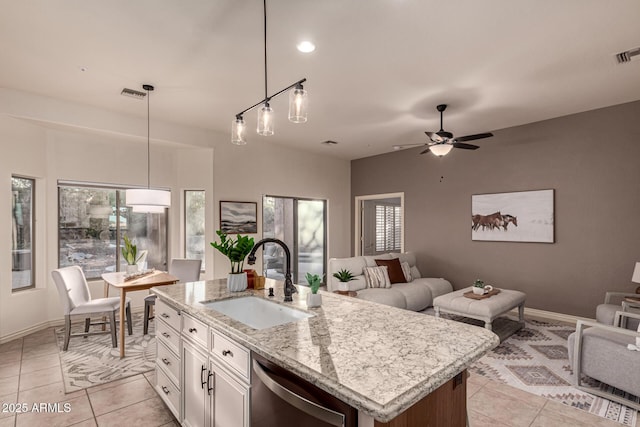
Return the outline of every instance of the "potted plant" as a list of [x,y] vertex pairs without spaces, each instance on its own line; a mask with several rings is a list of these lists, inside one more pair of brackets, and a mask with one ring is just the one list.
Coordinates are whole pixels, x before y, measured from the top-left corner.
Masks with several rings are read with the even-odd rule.
[[309,286],[311,293],[307,294],[307,305],[309,308],[321,306],[322,299],[320,294],[317,293],[321,284],[321,278],[319,275],[315,274],[306,273],[305,277]]
[[127,274],[131,274],[137,272],[138,268],[137,263],[143,255],[137,256],[137,246],[130,240],[126,234],[123,237],[124,241],[124,245],[122,248],[122,254],[125,261],[127,262],[126,271]]
[[494,289],[493,288],[492,286],[479,279],[476,279],[473,284],[473,288],[472,289],[474,294],[480,295],[484,295],[484,294],[489,292]]
[[340,281],[339,288],[339,292],[349,292],[348,285],[345,284],[350,281],[355,280],[355,276],[347,269],[342,269],[332,275]]
[[229,259],[231,266],[231,270],[228,275],[227,286],[228,290],[234,292],[245,290],[247,287],[247,273],[243,271],[243,267],[245,258],[251,251],[254,245],[254,238],[237,234],[236,239],[230,238],[222,230],[217,230],[216,233],[220,238],[220,243],[216,242],[211,242],[210,244]]

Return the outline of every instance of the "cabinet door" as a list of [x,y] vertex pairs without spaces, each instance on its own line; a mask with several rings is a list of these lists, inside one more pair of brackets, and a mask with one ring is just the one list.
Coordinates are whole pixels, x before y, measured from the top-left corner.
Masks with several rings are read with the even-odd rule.
[[249,390],[247,385],[243,385],[237,381],[221,367],[212,362],[210,368],[213,375],[211,386],[212,404],[212,422],[214,427],[249,427]]
[[209,398],[207,392],[207,377],[209,373],[208,366],[208,358],[193,345],[183,340],[182,360],[183,370],[182,381],[183,425],[190,427],[207,427]]

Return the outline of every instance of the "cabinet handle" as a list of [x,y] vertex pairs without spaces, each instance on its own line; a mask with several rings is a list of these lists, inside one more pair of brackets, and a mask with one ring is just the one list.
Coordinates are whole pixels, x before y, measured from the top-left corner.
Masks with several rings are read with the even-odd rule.
[[213,374],[210,370],[207,379],[207,387],[208,395],[211,395],[213,390],[213,386],[210,380],[213,376]]
[[229,356],[233,357],[233,354],[231,350],[223,350],[222,353],[222,355],[226,357],[227,355],[231,355]]
[[170,365],[171,363],[168,359],[164,358],[161,359],[164,364],[166,365]]
[[204,385],[208,382],[204,379],[204,374],[206,370],[205,366],[203,365],[202,364],[201,373],[201,388],[204,389]]
[[169,338],[170,336],[168,333],[164,332],[162,332],[162,336],[166,337],[164,338]]
[[189,332],[192,333],[197,333],[197,329],[195,328],[189,328]]
[[170,318],[170,316],[168,314],[164,313],[162,313],[161,316],[162,317],[166,319]]
[[170,392],[170,391],[166,386],[162,386],[162,389],[164,393],[168,395]]

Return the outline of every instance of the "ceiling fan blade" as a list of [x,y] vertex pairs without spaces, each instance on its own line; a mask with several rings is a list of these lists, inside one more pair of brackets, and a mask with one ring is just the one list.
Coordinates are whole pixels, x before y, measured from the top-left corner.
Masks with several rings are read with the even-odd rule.
[[424,150],[419,153],[420,154],[424,154],[429,152],[431,150],[428,148]]
[[470,141],[491,137],[494,135],[491,133],[480,133],[482,134],[477,134],[464,136],[460,137],[456,137],[455,140],[459,142]]
[[438,133],[430,132],[425,132],[426,135],[434,142],[443,142],[444,140]]
[[414,143],[410,144],[401,144],[393,145],[393,149],[396,150],[404,149],[405,148],[421,146],[427,144],[421,143]]
[[479,148],[479,147],[475,145],[457,142],[456,142],[452,144],[454,148],[458,148],[465,149],[474,150]]

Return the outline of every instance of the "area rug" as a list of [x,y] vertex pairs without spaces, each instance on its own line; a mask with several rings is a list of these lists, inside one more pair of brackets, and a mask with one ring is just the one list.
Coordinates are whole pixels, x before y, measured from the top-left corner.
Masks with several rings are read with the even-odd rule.
[[[495,319],[492,323],[492,330],[499,338],[501,343],[523,327],[523,325],[516,319],[512,319],[506,315]],[[479,320],[451,314],[447,313],[441,313],[441,317],[444,318],[470,324],[484,328],[485,322]],[[435,316],[435,311],[432,306],[430,308],[423,310],[422,313]]]
[[[62,351],[64,340],[64,328],[57,328],[56,333],[62,369],[63,380],[66,393],[72,392],[100,384],[150,371],[155,368],[156,348],[154,322],[149,323],[149,334],[143,336],[143,313],[132,313],[133,335],[126,335],[125,357],[120,359],[119,348],[112,348],[110,334],[93,335],[86,338],[78,337],[72,337],[67,352]],[[72,325],[72,333],[84,331],[84,322]],[[93,329],[101,326],[92,326]]]
[[[544,322],[527,319],[524,328],[520,330],[489,352],[469,369],[471,372],[517,388],[588,412],[624,425],[636,426],[637,411],[632,408],[607,400],[577,389],[572,386],[572,379],[567,349],[567,337],[575,331],[574,327],[556,323]],[[633,401],[638,402],[638,397],[632,396],[591,379],[585,379],[590,387],[611,390]]]

